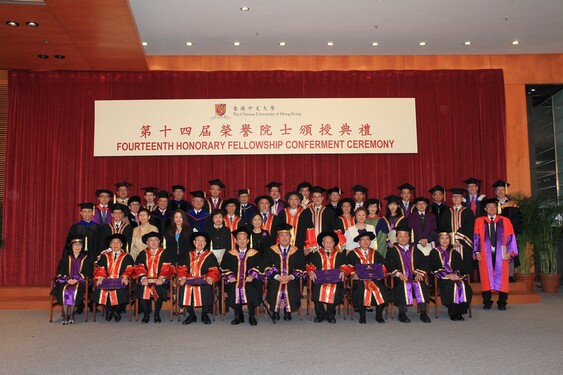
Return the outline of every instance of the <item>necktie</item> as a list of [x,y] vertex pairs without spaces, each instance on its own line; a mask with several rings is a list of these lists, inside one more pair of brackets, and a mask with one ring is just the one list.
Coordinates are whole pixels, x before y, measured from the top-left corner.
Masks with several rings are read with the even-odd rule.
[[116,223],[116,231],[119,231],[120,225],[119,223]]
[[496,248],[497,237],[495,225],[493,220],[492,218],[489,227],[490,233],[490,237],[491,245],[495,247]]
[[284,257],[287,256],[287,248],[283,248],[285,249],[282,249],[282,253]]
[[114,261],[116,261],[118,254],[119,253],[114,252]]
[[107,216],[107,207],[103,206],[101,208],[102,221],[105,221]]
[[475,216],[476,213],[476,206],[475,197],[471,197],[471,209],[473,212]]
[[263,217],[264,225],[266,223],[267,219],[267,214],[265,213],[263,213]]

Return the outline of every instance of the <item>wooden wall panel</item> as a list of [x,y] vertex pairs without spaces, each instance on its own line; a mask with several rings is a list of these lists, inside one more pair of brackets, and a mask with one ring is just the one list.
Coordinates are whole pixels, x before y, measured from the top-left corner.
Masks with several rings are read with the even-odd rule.
[[[525,194],[531,194],[530,163],[528,137],[527,111],[526,104],[526,93],[524,84],[505,84],[505,91],[506,112],[507,164],[507,179],[511,186],[510,192],[522,191]],[[493,141],[491,147],[495,146]]]
[[368,55],[364,56],[318,56],[318,70],[400,70],[404,69],[404,63],[403,56],[377,56]]
[[491,68],[500,69],[504,69],[505,84],[518,84],[541,83],[551,83],[551,60],[558,55],[551,55],[543,54],[541,55],[491,55]]
[[467,69],[471,70],[478,69],[490,69],[490,55],[463,55],[417,56],[410,55],[408,56],[404,56],[404,69],[421,70],[450,69]]

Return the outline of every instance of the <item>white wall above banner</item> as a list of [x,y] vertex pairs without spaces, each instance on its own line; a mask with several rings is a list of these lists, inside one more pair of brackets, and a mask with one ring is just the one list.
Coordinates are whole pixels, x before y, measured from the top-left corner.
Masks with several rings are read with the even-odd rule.
[[415,104],[415,98],[318,98],[312,99],[208,99],[186,100],[129,100],[95,101],[95,131],[94,156],[213,155],[272,154],[318,154],[417,153],[417,138]]

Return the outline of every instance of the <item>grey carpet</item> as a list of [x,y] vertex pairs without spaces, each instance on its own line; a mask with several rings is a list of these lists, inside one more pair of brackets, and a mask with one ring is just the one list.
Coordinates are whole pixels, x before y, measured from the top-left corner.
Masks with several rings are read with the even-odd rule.
[[188,326],[166,320],[160,324],[123,321],[119,323],[107,322],[98,314],[98,322],[83,322],[83,316],[77,317],[77,324],[61,327],[59,318],[52,323],[48,323],[48,311],[0,311],[1,352],[0,369],[1,374],[113,374],[136,373],[175,374],[179,373],[202,374],[371,374],[379,373],[409,374],[442,373],[473,374],[523,374],[528,373],[561,374],[563,366],[562,350],[563,344],[563,291],[556,295],[542,294],[542,303],[534,305],[508,305],[508,311],[502,312],[495,308],[487,312],[474,305],[473,318],[462,322],[451,322],[442,307],[439,320],[432,317],[432,324],[420,323],[411,307],[408,314],[412,322],[406,325],[390,319],[384,324],[378,324],[370,313],[367,326],[358,324],[356,313],[354,321],[338,319],[337,324],[315,323],[308,320],[281,321],[274,325],[260,317],[258,326],[230,326],[231,314],[207,327],[199,321]]

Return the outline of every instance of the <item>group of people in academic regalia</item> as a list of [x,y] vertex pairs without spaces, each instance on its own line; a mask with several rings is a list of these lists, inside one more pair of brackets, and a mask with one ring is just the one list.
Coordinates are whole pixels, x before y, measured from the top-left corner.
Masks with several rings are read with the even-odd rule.
[[[195,308],[201,308],[201,322],[209,325],[218,283],[223,283],[227,306],[234,310],[233,326],[244,322],[243,306],[247,305],[249,325],[257,325],[256,311],[263,307],[273,320],[292,320],[292,314],[300,309],[303,291],[308,278],[315,307],[315,322],[336,323],[336,308],[349,291],[351,303],[360,316],[359,323],[366,323],[366,313],[374,307],[376,321],[384,324],[383,312],[386,305],[392,303],[399,308],[399,322],[409,322],[406,306],[418,304],[421,321],[430,323],[425,306],[430,300],[429,284],[436,283],[451,320],[462,320],[471,301],[470,280],[480,280],[484,309],[492,308],[492,291],[498,291],[498,309],[506,310],[509,280],[518,252],[515,238],[523,229],[519,208],[507,195],[508,183],[501,180],[494,183],[496,198],[487,198],[479,193],[480,180],[471,178],[464,181],[467,187],[446,189],[438,184],[429,190],[433,201],[423,196],[414,197],[415,187],[408,183],[398,185],[399,195],[386,196],[384,206],[379,199],[368,198],[368,189],[360,185],[353,186],[351,198],[343,198],[340,187],[325,189],[304,181],[282,198],[280,182],[266,184],[267,194],[259,195],[251,202],[249,189],[236,189],[237,198],[225,199],[225,184],[219,179],[209,180],[209,194],[200,190],[192,191],[190,203],[185,198],[186,187],[173,184],[172,193],[153,187],[145,187],[143,196],[129,196],[130,182],[115,184],[116,190],[100,189],[95,192],[98,202],[79,203],[81,220],[70,227],[52,292],[63,307],[63,324],[71,324],[88,303],[105,307],[105,319],[119,321],[132,294],[138,301],[143,323],[159,322],[163,302],[170,298],[170,282],[178,285],[177,303],[186,314],[183,324],[197,323]],[[83,302],[85,288],[90,288],[91,301]],[[451,206],[446,201],[447,191],[451,194]]]

